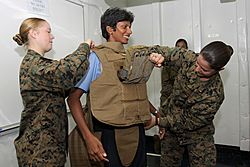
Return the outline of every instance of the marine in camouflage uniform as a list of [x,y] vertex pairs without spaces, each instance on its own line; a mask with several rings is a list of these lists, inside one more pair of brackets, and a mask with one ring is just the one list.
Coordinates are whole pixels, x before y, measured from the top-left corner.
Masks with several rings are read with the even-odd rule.
[[174,64],[179,70],[174,76],[174,81],[172,90],[168,89],[165,93],[167,92],[167,96],[162,98],[162,101],[160,110],[161,114],[160,123],[160,127],[165,127],[166,129],[165,139],[162,143],[163,148],[161,154],[161,167],[172,166],[180,166],[185,145],[188,149],[190,165],[199,167],[206,166],[215,166],[216,162],[216,151],[213,137],[215,130],[213,123],[214,117],[224,99],[223,83],[218,72],[207,81],[201,81],[195,70],[196,66],[196,59],[198,55],[193,52],[178,48],[156,47],[155,51],[164,55],[166,61],[164,66],[170,66]]
[[76,51],[64,58],[58,61],[45,58],[33,50],[28,50],[26,55],[23,60],[20,67],[20,90],[24,107],[21,118],[19,135],[14,142],[19,165],[23,167],[63,167],[66,161],[67,147],[68,123],[65,101],[68,90],[76,84],[82,77],[85,73],[88,67],[87,55],[89,54],[89,46],[83,42]]

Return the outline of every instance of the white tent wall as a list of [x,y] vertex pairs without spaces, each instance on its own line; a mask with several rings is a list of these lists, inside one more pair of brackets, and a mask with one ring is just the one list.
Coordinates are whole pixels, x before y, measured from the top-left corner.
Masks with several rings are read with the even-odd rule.
[[239,98],[240,104],[240,137],[240,148],[241,150],[250,151],[250,25],[249,27],[250,21],[250,2],[246,0],[247,1],[240,1],[238,7],[237,5],[238,24],[239,26],[237,34],[238,34],[238,55],[240,64],[239,68],[240,82],[240,100]]
[[[115,0],[73,0],[71,2],[84,4],[84,28],[85,38],[91,38],[95,40],[97,45],[104,40],[101,36],[99,19],[102,13],[109,6],[116,6],[125,7],[135,14],[135,20],[132,28],[133,34],[129,45],[143,44],[148,45],[158,44],[163,45],[174,46],[176,40],[181,37],[187,39],[190,49],[199,52],[202,47],[211,41],[217,40],[221,40],[231,45],[234,49],[234,54],[230,62],[222,73],[222,76],[225,87],[225,100],[216,116],[215,120],[216,132],[215,136],[216,144],[235,146],[239,147],[241,150],[250,151],[250,117],[249,101],[250,64],[249,60],[250,40],[250,26],[246,26],[250,23],[250,2],[247,0],[239,0],[226,3],[226,0],[185,0],[157,1],[149,0],[145,1],[139,0],[123,0],[119,1]],[[5,134],[0,133],[0,161],[2,166],[16,167],[17,163],[13,144],[13,140],[18,134],[18,129],[14,129]],[[157,107],[159,107],[159,101],[161,85],[160,78],[160,69],[155,69],[148,83],[148,93],[150,101]],[[71,130],[75,125],[71,116],[69,115]],[[70,166],[68,161],[66,166]],[[155,133],[155,128],[152,133]]]
[[[246,72],[246,73],[248,80],[246,80],[246,87],[245,91],[248,92],[248,96],[246,98],[245,104],[249,104],[245,107],[246,108],[244,114],[245,112],[243,119],[245,118],[245,125],[242,126],[248,127],[248,131],[246,131],[245,135],[242,135],[244,140],[244,143],[246,143],[245,149],[249,151],[250,149],[250,113],[250,77],[250,25],[249,27],[250,21],[250,1],[245,1],[246,5],[246,16],[248,16],[246,19],[246,25],[242,27],[248,26],[247,27],[243,33],[246,33],[247,37],[245,44],[243,41],[243,45],[247,47],[247,52],[245,53],[246,57],[245,62],[246,62],[246,66],[248,70],[245,70],[249,72]],[[244,109],[244,105],[243,107]]]

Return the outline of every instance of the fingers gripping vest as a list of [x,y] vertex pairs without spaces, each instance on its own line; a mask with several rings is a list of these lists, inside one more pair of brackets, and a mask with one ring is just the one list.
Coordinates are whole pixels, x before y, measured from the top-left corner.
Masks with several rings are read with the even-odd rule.
[[91,109],[93,116],[102,122],[114,126],[122,127],[136,124],[143,123],[150,118],[149,104],[147,96],[147,89],[145,83],[135,84],[123,84],[117,76],[117,71],[125,65],[126,57],[125,52],[116,52],[110,48],[102,48],[101,51],[97,48],[94,50],[100,60],[102,67],[102,72],[99,78],[92,83],[90,89],[89,95],[91,103]]

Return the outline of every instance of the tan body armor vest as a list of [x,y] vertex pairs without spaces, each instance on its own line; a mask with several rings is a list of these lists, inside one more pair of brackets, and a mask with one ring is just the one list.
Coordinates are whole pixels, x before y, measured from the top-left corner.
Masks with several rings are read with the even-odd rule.
[[147,90],[146,83],[134,84],[123,84],[117,76],[117,71],[125,65],[126,55],[124,49],[119,52],[111,48],[107,47],[103,45],[100,45],[93,50],[97,55],[101,63],[102,72],[100,76],[94,81],[92,83],[90,87],[89,98],[90,96],[90,108],[93,116],[101,122],[114,126],[123,127],[132,125],[142,123],[150,119],[149,102],[147,96]]

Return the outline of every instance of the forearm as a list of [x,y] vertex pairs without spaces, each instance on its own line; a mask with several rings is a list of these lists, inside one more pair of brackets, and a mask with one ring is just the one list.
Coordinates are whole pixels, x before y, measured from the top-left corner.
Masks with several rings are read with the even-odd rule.
[[181,111],[180,113],[176,113],[168,112],[165,116],[160,118],[159,123],[160,126],[175,132],[178,132],[191,131],[199,129],[207,125],[211,125],[215,114],[217,110],[215,109],[205,109],[201,112],[193,109],[188,110],[190,111]]
[[85,115],[83,110],[82,107],[77,107],[81,105],[77,104],[73,104],[76,106],[74,107],[69,107],[72,109],[70,109],[75,122],[76,122],[77,125],[82,135],[86,142],[87,139],[88,141],[89,136],[93,135],[92,134],[89,129],[88,126],[88,125],[85,119]]
[[48,86],[48,83],[51,88],[57,88],[67,90],[73,87],[83,76],[86,72],[89,64],[88,60],[89,48],[87,44],[81,44],[76,51],[62,59],[58,60],[53,60],[42,58],[44,59],[36,68],[31,70],[35,73],[34,77],[40,77],[44,78],[42,82],[38,83],[46,88]]

